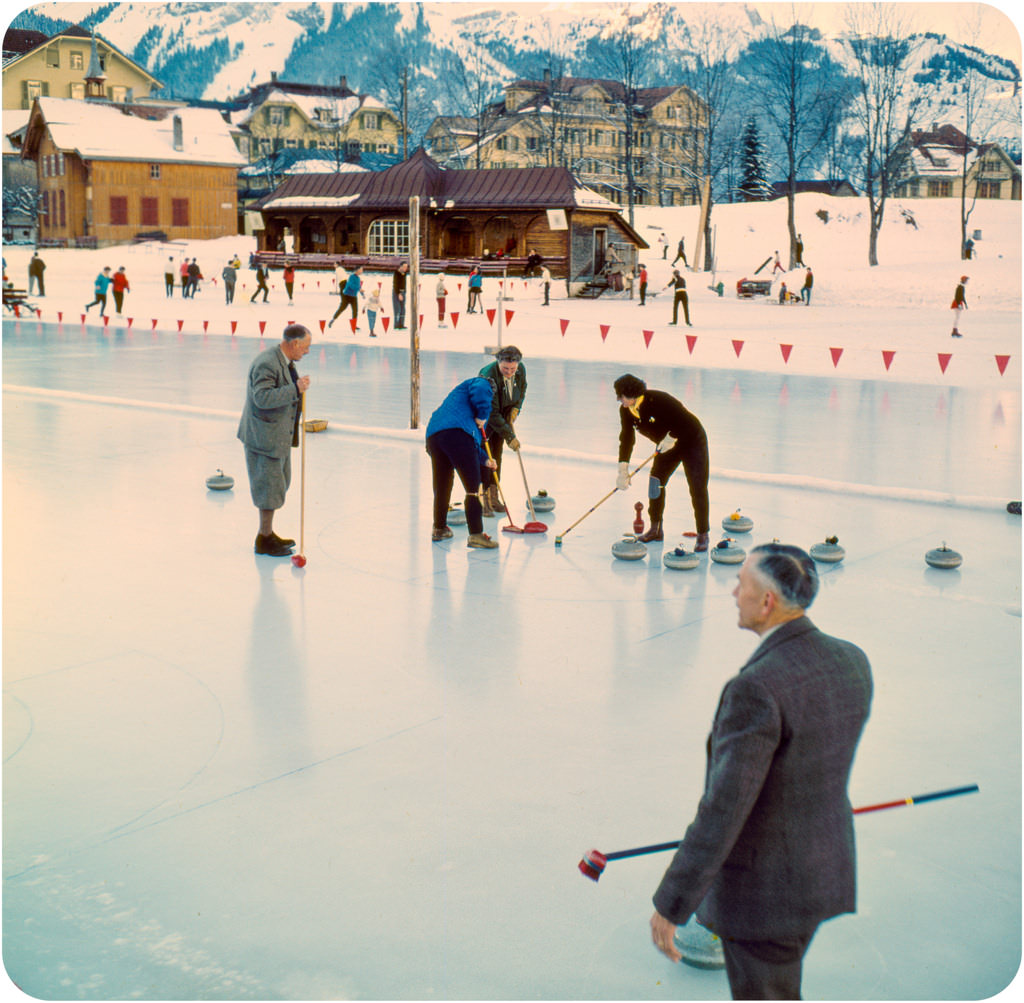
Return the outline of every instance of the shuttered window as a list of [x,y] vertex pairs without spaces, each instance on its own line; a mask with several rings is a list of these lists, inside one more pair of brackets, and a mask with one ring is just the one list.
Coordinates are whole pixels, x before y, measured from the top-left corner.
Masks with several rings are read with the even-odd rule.
[[141,224],[145,226],[157,226],[159,221],[158,201],[158,197],[148,197],[142,196],[140,210]]
[[189,200],[185,198],[176,198],[172,200],[172,224],[175,226],[189,226]]
[[128,222],[128,201],[126,196],[110,196],[110,221],[111,225],[126,225]]

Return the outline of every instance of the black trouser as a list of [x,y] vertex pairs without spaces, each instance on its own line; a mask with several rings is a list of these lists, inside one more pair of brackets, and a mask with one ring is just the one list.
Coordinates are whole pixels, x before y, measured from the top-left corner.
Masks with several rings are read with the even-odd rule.
[[544,301],[543,305],[549,305],[550,282],[544,282]]
[[815,931],[808,934],[782,940],[760,941],[721,939],[732,998],[738,1000],[801,1000],[802,962]]
[[464,429],[452,428],[438,431],[426,440],[427,451],[431,458],[432,466],[434,499],[433,510],[433,526],[439,529],[447,526],[447,517],[456,471],[466,492],[465,510],[469,534],[477,534],[483,531],[482,506],[477,495],[481,482],[481,466],[479,449],[475,440]]
[[357,297],[343,293],[341,293],[340,304],[335,313],[331,319],[332,323],[347,307],[351,304],[353,320],[357,319],[358,303]]
[[673,324],[678,323],[678,313],[679,305],[682,303],[686,325],[690,325],[690,321],[688,309],[688,295],[685,289],[676,290],[673,306]]
[[647,288],[647,284],[648,283],[644,282],[639,284],[639,301],[640,305],[645,305],[645,301]]
[[45,296],[43,273],[30,273],[29,278],[28,291],[31,295],[34,281],[37,285],[39,296]]
[[113,297],[114,299],[116,312],[120,314],[122,309],[124,298],[124,290],[115,290],[113,292]]
[[226,304],[232,304],[235,290],[235,282],[231,282],[225,281],[225,290]]
[[165,288],[166,296],[173,298],[173,294],[175,285],[175,278],[173,273],[165,273]]
[[263,292],[263,301],[267,303],[269,289],[264,280],[259,280],[257,287],[250,299],[250,302],[253,302],[259,294],[262,289]]
[[651,478],[660,482],[661,488],[657,497],[649,499],[648,510],[652,524],[662,522],[665,507],[667,482],[681,463],[684,468],[698,533],[710,532],[708,483],[710,468],[706,441],[685,444],[678,439],[676,444],[669,450],[656,456],[651,469]]

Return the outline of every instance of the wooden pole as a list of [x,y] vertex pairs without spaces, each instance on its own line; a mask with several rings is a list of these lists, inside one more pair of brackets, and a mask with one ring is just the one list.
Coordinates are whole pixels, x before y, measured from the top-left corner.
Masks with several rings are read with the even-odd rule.
[[704,179],[700,218],[690,270],[695,271],[702,270],[698,265],[703,245],[704,231],[710,207],[711,185],[711,178],[708,174]]
[[410,429],[419,428],[420,396],[419,318],[419,196],[411,196],[409,202],[409,252],[410,266],[407,297],[407,308],[409,312],[410,346]]

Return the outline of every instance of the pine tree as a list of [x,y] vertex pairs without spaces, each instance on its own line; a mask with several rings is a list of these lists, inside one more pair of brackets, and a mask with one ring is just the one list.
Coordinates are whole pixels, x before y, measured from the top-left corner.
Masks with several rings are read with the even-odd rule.
[[769,199],[773,193],[766,176],[764,165],[764,148],[758,132],[756,120],[751,118],[746,125],[741,139],[742,177],[739,189],[744,201],[761,201]]

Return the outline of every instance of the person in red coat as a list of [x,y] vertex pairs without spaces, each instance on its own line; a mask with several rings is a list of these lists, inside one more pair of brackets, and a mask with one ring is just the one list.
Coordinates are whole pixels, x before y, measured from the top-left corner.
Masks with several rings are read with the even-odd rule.
[[114,275],[111,283],[116,312],[120,314],[122,309],[125,292],[129,291],[130,287],[124,266],[120,266],[118,270]]

